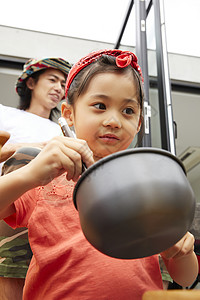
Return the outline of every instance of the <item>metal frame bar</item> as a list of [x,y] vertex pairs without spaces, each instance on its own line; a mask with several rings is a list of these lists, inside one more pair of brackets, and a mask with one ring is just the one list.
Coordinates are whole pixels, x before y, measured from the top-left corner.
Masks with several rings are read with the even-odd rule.
[[[171,93],[171,88],[169,75],[168,60],[167,50],[166,46],[165,25],[164,16],[163,1],[157,0],[153,0],[154,11],[155,23],[156,49],[157,68],[158,86],[160,116],[161,136],[162,148],[169,151],[174,154],[176,151],[175,146],[174,129],[172,108]],[[160,9],[162,5],[162,10]]]
[[151,147],[151,130],[149,114],[150,105],[149,104],[149,86],[148,63],[147,43],[146,30],[146,18],[147,14],[146,9],[146,1],[142,0],[136,0],[135,2],[136,24],[136,54],[143,73],[144,81],[144,109],[143,113],[144,117],[143,127],[139,136],[138,142],[139,146],[147,147]]
[[146,7],[146,19],[148,15],[152,6],[152,0],[146,0],[146,4],[147,2]]
[[[156,58],[157,62],[158,84],[160,118],[161,134],[161,140],[162,148],[175,154],[176,150],[175,148],[174,127],[171,98],[171,88],[169,74],[167,51],[166,44],[165,27],[163,3],[163,0],[135,0],[136,12],[136,53],[138,57],[139,63],[142,69],[144,80],[144,89],[145,97],[144,102],[145,106],[144,113],[144,128],[143,133],[138,135],[139,146],[151,146],[151,139],[150,122],[148,114],[146,110],[149,106],[149,87],[148,64],[147,44],[146,35],[146,20],[153,3],[154,9],[155,26],[156,46]],[[124,23],[115,47],[117,49],[119,48],[122,37],[132,9],[134,2],[133,0],[130,3]],[[161,12],[161,5],[162,7],[162,15]]]
[[114,49],[119,49],[119,48],[121,41],[123,35],[128,21],[130,15],[134,2],[134,0],[131,0],[126,14],[125,19],[122,26],[119,36],[116,43],[114,47]]
[[[144,103],[144,119],[143,126],[142,130],[138,133],[138,146],[146,146],[151,147],[151,134],[149,114],[150,105],[149,104],[149,84],[148,71],[147,52],[146,29],[146,17],[147,17],[152,5],[152,0],[147,0],[147,10],[146,7],[146,1],[142,0],[136,0],[136,30],[136,55],[137,53],[139,63],[142,69],[144,80],[144,92],[145,96]],[[131,0],[121,30],[118,38],[114,48],[117,49],[119,48],[123,34],[127,24],[134,2],[134,0]]]
[[[128,21],[131,12],[134,4],[134,0],[130,0],[130,1],[126,15],[123,23],[122,26],[121,30],[115,45],[114,48],[115,49],[119,49],[121,41],[122,38]],[[146,19],[150,11],[152,4],[152,0],[146,0],[146,8],[147,6],[146,11]]]

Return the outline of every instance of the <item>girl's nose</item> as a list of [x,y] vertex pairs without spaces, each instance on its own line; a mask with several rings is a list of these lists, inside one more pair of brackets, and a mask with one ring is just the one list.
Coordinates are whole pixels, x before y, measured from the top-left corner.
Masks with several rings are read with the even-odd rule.
[[104,118],[103,125],[103,126],[107,127],[108,125],[108,127],[117,128],[121,128],[121,122],[119,118],[118,116],[117,118],[117,114],[110,114],[105,120]]

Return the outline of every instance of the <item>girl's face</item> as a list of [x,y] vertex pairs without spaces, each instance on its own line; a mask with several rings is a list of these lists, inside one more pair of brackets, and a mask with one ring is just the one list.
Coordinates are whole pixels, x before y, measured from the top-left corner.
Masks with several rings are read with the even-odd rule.
[[34,107],[39,106],[39,107],[43,107],[44,110],[51,111],[51,109],[55,108],[57,105],[62,99],[64,95],[65,82],[65,78],[64,74],[60,71],[55,69],[47,69],[45,72],[40,75],[38,80],[36,83],[33,78],[30,78],[28,82],[27,83],[28,87],[32,90],[31,103],[31,104],[30,108],[34,106]]
[[115,152],[126,149],[130,144],[138,132],[141,124],[140,115],[141,112],[137,97],[137,91],[131,74],[101,73],[94,76],[91,80],[87,88],[77,99],[73,107],[67,104],[63,107],[63,116],[67,119],[69,126],[75,125],[74,126],[77,138],[86,140],[90,148],[94,154],[94,159],[97,160]]

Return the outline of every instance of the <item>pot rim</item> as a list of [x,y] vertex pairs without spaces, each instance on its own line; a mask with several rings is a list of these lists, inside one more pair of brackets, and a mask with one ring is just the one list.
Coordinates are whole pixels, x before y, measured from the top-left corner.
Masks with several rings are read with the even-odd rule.
[[109,162],[109,161],[125,155],[129,155],[133,153],[153,153],[165,155],[171,158],[177,162],[182,168],[185,174],[186,174],[186,170],[182,162],[178,157],[174,155],[170,152],[166,150],[158,148],[148,147],[140,147],[136,148],[132,148],[113,153],[103,158],[96,162],[82,173],[81,177],[78,180],[74,188],[73,195],[73,201],[76,209],[77,209],[76,200],[76,195],[79,187],[83,180],[92,172],[97,168],[105,163]]

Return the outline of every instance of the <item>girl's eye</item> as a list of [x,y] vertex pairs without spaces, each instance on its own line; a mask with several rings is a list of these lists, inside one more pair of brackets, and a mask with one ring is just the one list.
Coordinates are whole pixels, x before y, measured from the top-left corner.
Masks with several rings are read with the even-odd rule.
[[104,103],[97,103],[93,105],[95,106],[94,107],[98,108],[96,109],[105,110],[106,108],[106,107]]
[[130,115],[134,114],[135,113],[133,108],[127,107],[129,108],[125,108],[123,111],[123,113]]

